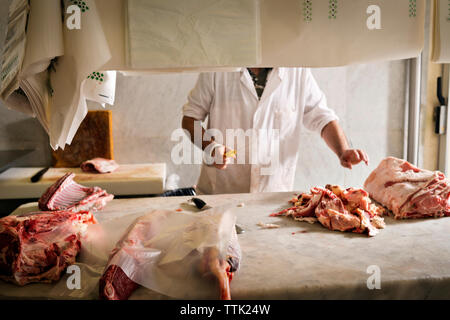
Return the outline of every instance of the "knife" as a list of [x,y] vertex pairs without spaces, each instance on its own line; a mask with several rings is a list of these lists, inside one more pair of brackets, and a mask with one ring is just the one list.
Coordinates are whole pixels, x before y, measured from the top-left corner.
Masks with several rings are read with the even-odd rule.
[[40,170],[30,178],[30,181],[33,183],[35,183],[39,181],[42,177],[50,168],[51,167],[47,167],[45,168],[44,168]]
[[199,210],[204,210],[212,208],[204,202],[202,199],[198,198],[193,198],[189,200],[188,201],[188,202],[192,202]]
[[[198,209],[202,211],[205,210],[212,208],[212,207],[206,204],[202,199],[198,198],[192,198],[187,202],[192,202]],[[236,233],[239,234],[241,234],[245,232],[245,230],[241,227],[239,225],[235,224]]]

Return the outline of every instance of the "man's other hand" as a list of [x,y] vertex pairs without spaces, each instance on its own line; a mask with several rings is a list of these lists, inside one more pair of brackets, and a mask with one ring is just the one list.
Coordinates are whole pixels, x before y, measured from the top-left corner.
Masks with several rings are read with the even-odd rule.
[[361,162],[364,162],[367,166],[369,160],[367,154],[363,151],[359,149],[346,149],[342,154],[339,159],[342,166],[346,168],[352,169],[352,166],[357,164]]

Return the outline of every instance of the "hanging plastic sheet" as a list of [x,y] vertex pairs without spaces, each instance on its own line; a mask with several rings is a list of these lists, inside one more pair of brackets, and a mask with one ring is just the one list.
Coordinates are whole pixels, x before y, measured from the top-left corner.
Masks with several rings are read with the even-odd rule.
[[127,0],[126,28],[127,54],[128,64],[132,69],[165,68],[250,66],[259,64],[259,1],[253,0],[199,0],[189,1],[167,0]]
[[450,63],[450,0],[433,0],[432,5],[432,24],[433,32],[432,37],[431,60],[437,63]]
[[388,60],[410,58],[419,55],[423,47],[424,39],[424,24],[425,0],[397,0],[393,1],[373,0],[286,0],[281,2],[276,0],[266,0],[261,2],[262,66],[303,67],[328,67],[359,63],[365,63],[377,60]]

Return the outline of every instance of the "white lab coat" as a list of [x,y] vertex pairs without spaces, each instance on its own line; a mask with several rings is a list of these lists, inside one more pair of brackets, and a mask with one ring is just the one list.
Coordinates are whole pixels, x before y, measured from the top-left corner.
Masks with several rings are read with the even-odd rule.
[[[186,103],[183,108],[183,115],[203,121],[209,115],[207,128],[219,129],[226,137],[226,129],[279,129],[279,163],[271,174],[264,173],[260,170],[267,167],[262,161],[251,164],[235,164],[231,164],[224,170],[219,170],[213,167],[203,164],[197,186],[200,192],[207,194],[261,192],[279,192],[292,190],[293,186],[297,161],[301,144],[300,135],[303,126],[312,131],[319,133],[330,121],[339,120],[334,111],[328,108],[325,96],[318,86],[309,69],[305,68],[274,68],[270,73],[262,96],[259,100],[250,75],[245,67],[239,72],[200,73],[196,86],[191,92]],[[257,151],[263,154],[269,154],[272,147],[276,145],[273,138],[265,140],[258,138]],[[247,142],[245,152],[247,157],[250,149]],[[225,140],[224,144],[230,146],[230,142]]]

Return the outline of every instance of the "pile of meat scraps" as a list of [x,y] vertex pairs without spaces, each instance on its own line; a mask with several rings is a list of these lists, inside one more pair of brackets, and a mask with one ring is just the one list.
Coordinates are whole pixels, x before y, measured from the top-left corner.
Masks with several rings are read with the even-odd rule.
[[378,166],[369,176],[365,182],[364,186],[372,198],[383,205],[391,211],[396,219],[450,216],[450,186],[449,181],[442,172],[435,171],[435,172],[418,168],[404,160],[392,157],[382,160]]
[[38,202],[40,210],[45,211],[64,210],[68,210],[73,212],[95,210],[93,211],[100,210],[105,207],[106,203],[112,200],[115,197],[99,187],[86,187],[79,184],[74,181],[75,173],[67,173],[51,186],[47,190],[41,197]]
[[83,172],[92,173],[107,173],[114,172],[117,168],[118,170],[119,165],[113,160],[101,158],[93,158],[95,159],[88,160],[84,162],[80,165],[80,167]]
[[241,252],[235,229],[235,217],[226,212],[205,211],[200,214],[184,213],[169,211],[158,210],[149,213],[139,218],[132,224],[112,251],[109,261],[99,282],[99,294],[101,299],[114,300],[126,300],[141,285],[147,288],[171,297],[182,299],[203,297],[218,298],[226,300],[231,299],[230,282],[234,272],[238,270],[241,257]]
[[75,259],[81,248],[80,237],[89,224],[96,223],[91,212],[81,212],[59,211],[57,212],[36,212],[21,216],[8,216],[0,219],[0,278],[22,286],[29,283],[38,282],[50,282],[59,280],[61,273],[70,265],[75,264]]
[[356,233],[366,233],[370,236],[374,236],[378,233],[378,229],[383,229],[385,225],[383,217],[384,212],[383,208],[374,204],[370,199],[367,192],[362,189],[350,188],[344,189],[339,186],[334,186],[328,185],[324,188],[316,187],[312,188],[310,193],[303,193],[291,201],[295,206],[270,215],[273,216],[292,216],[295,220],[313,222],[318,221],[325,227],[331,230],[355,232]]

